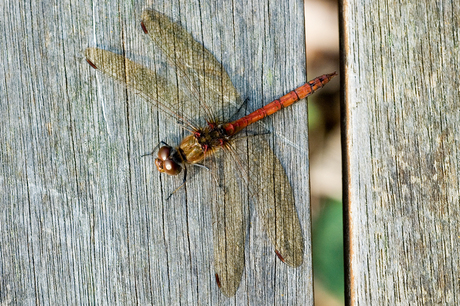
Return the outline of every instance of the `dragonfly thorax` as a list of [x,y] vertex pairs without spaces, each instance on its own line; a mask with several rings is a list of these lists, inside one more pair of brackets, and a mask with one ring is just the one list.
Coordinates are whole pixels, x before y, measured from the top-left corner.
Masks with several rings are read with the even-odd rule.
[[158,158],[155,159],[155,164],[159,172],[165,173],[171,175],[178,175],[184,167],[184,163],[193,164],[199,163],[207,156],[219,148],[224,146],[228,143],[230,138],[222,127],[221,125],[211,124],[210,125],[202,129],[197,130],[184,138],[178,148],[173,148],[170,146],[162,146],[158,152]]
[[221,125],[216,125],[212,124],[204,128],[197,130],[183,139],[178,149],[178,150],[182,155],[184,162],[191,164],[199,163],[208,155],[228,143],[229,137],[224,130]]

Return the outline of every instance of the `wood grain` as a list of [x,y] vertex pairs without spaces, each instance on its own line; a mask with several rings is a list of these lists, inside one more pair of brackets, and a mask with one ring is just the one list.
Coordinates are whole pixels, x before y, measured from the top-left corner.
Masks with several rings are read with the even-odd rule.
[[405,2],[383,1],[342,1],[342,47],[344,68],[342,72],[344,96],[343,120],[344,126],[344,188],[346,209],[348,260],[348,300],[350,305],[458,305],[460,301],[460,236],[459,228],[460,202],[459,191],[460,163],[458,126],[460,121],[460,83],[458,75],[460,49],[459,42],[460,9],[454,1],[423,1]]
[[151,7],[178,21],[213,53],[223,64],[242,97],[249,98],[249,110],[253,110],[306,82],[305,69],[303,4],[301,0],[277,1],[182,1],[61,1],[43,0],[30,3],[6,0],[0,3],[1,18],[0,121],[0,250],[0,304],[80,305],[88,304],[159,305],[196,304],[305,305],[312,304],[313,296],[311,256],[307,114],[305,103],[300,102],[264,120],[272,134],[272,145],[292,184],[305,242],[304,264],[298,268],[291,268],[278,260],[253,207],[249,207],[249,224],[246,242],[246,265],[242,282],[234,298],[229,299],[222,295],[215,284],[213,266],[211,208],[201,200],[207,187],[196,177],[167,202],[166,197],[181,183],[180,179],[158,175],[151,157],[140,158],[162,140],[176,145],[184,134],[169,118],[159,113],[147,103],[115,82],[95,72],[84,60],[83,51],[88,47],[98,47],[117,52],[147,66],[167,64],[159,51],[142,31],[139,22],[143,9]]

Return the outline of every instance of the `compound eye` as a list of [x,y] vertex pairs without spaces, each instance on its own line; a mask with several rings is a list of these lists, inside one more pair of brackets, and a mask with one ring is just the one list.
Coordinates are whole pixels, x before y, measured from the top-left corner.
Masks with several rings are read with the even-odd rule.
[[165,171],[164,167],[163,160],[159,159],[161,158],[156,158],[155,160],[155,164],[157,168],[158,171],[162,173],[166,172]]
[[163,163],[163,171],[169,175],[176,175],[180,173],[182,169],[182,167],[175,162],[171,160],[165,160]]
[[158,154],[159,159],[163,160],[164,161],[168,160],[170,156],[171,152],[171,147],[167,146],[164,146],[159,149]]

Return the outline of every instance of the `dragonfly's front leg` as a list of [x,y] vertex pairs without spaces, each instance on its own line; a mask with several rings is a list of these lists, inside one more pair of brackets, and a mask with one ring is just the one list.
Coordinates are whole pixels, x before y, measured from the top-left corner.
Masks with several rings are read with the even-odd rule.
[[169,146],[166,142],[162,141],[159,141],[161,142],[157,144],[152,151],[153,152],[147,153],[141,156],[142,157],[151,155],[155,155],[154,154],[156,151],[160,146],[161,145],[166,146],[170,147]]

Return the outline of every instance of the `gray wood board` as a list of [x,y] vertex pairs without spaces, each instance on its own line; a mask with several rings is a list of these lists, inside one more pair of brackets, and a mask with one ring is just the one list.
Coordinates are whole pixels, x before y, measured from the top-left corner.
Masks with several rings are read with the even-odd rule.
[[460,9],[456,1],[343,1],[342,6],[342,33],[344,106],[343,113],[344,133],[345,209],[348,235],[347,239],[348,257],[348,300],[350,305],[458,305],[460,301],[460,236],[459,227],[460,203],[459,192],[460,160],[458,127],[460,123],[460,82],[458,76],[460,57]]
[[102,305],[124,304],[159,305],[195,304],[307,305],[313,302],[311,257],[307,112],[305,102],[300,102],[266,119],[275,152],[280,159],[292,184],[305,240],[304,264],[296,270],[278,261],[253,207],[249,207],[250,219],[246,241],[246,266],[242,281],[235,297],[229,299],[220,293],[214,279],[210,204],[199,200],[208,187],[200,184],[199,175],[166,201],[166,197],[182,182],[180,178],[157,174],[152,157],[141,157],[162,140],[176,144],[184,134],[171,119],[158,112],[141,98],[90,67],[82,56],[85,48],[95,46],[123,54],[132,59],[148,65],[157,59],[158,50],[141,30],[139,22],[143,8],[154,8],[182,24],[222,62],[243,98],[249,98],[249,109],[253,110],[306,82],[303,7],[302,1],[201,1],[47,1],[6,1],[0,2],[0,42],[1,46],[0,93],[1,97],[0,154],[0,303],[55,305],[93,304]]

